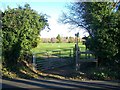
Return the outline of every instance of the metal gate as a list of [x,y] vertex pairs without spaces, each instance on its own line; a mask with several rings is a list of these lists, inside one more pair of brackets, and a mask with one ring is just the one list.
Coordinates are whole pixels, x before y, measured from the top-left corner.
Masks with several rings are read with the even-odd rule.
[[61,49],[63,50],[59,50],[47,51],[39,53],[37,53],[33,54],[33,65],[35,70],[41,70],[41,71],[45,70],[52,69],[60,67],[67,65],[69,65],[73,63],[73,49]]

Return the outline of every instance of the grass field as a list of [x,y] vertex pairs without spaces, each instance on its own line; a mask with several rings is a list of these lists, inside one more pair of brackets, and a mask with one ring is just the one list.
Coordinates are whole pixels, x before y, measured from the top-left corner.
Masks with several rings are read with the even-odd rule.
[[[42,53],[40,54],[36,54],[36,56],[40,58],[40,57],[44,57],[48,56],[46,57],[51,56],[64,57],[64,58],[67,57],[71,57],[69,56],[73,55],[73,48],[75,47],[75,43],[39,43],[39,45],[35,48],[31,50],[33,54],[34,52],[34,54],[37,53]],[[80,42],[79,44],[80,50],[83,51],[85,50],[85,45],[82,45]],[[46,53],[43,52],[49,52],[47,53],[49,55],[46,55]]]
[[[31,50],[33,54],[34,53],[38,53],[48,51],[58,50],[69,49],[73,49],[75,47],[75,43],[39,43],[39,45],[35,48]],[[82,52],[83,51],[85,50],[85,45],[83,45],[80,43],[79,42],[79,46]]]
[[[39,45],[35,48],[31,50],[33,54],[34,53],[36,57],[36,58],[40,60],[41,59],[42,60],[47,57],[57,57],[68,58],[73,57],[73,48],[75,47],[75,43],[39,43]],[[83,51],[85,50],[85,45],[82,45],[80,42],[79,44],[80,50]]]
[[[74,56],[73,58],[73,48],[75,47],[75,43],[39,43],[39,45],[35,48],[31,50],[33,54],[34,53],[35,54],[36,62],[40,64],[40,65],[39,69],[46,68],[46,66],[47,66],[51,65],[52,67],[55,66],[55,67],[58,66],[63,66],[72,62],[73,62],[74,58],[73,60]],[[83,45],[80,43],[79,42],[79,46],[82,51],[86,50],[85,49],[85,45]],[[61,57],[63,62],[64,60],[64,63],[61,63]],[[47,61],[51,60],[49,61],[52,61],[48,63]]]
[[[67,65],[65,64],[73,63],[75,59],[75,56],[74,58],[75,53],[73,51],[74,46],[75,48],[75,43],[39,43],[39,45],[35,48],[31,50],[34,54],[36,59],[36,63],[40,63],[38,64],[38,68],[42,70],[42,69],[46,68],[47,65],[49,68],[50,68],[54,66],[56,67],[57,66],[64,66],[64,64]],[[82,45],[80,42],[79,45],[80,51],[83,51],[84,53],[85,49],[85,45]],[[81,54],[79,58],[80,61],[80,59],[83,60],[85,59],[85,61],[88,57],[87,58],[85,54]],[[90,57],[94,58],[95,57],[91,55]],[[61,60],[65,62],[63,64],[61,61]],[[48,66],[51,65],[51,67]],[[39,66],[40,64],[40,68]]]

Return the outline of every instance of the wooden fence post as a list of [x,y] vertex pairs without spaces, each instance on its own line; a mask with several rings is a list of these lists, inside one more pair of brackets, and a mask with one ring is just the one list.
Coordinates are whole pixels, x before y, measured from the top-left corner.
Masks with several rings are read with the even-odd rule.
[[78,44],[75,44],[75,53],[76,59],[75,57],[76,63],[76,71],[77,71],[79,66],[78,63]]
[[71,48],[70,51],[70,57],[72,57],[71,52]]
[[59,51],[59,58],[61,58],[61,51]]
[[35,62],[36,62],[35,54],[33,54],[33,70],[36,70],[36,66]]
[[49,58],[49,55],[47,50],[46,55],[47,53],[47,58]]

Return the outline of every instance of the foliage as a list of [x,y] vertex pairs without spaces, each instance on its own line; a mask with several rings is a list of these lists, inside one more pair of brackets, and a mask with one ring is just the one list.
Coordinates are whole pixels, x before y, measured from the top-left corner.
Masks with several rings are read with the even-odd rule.
[[61,37],[59,33],[57,37],[56,36],[57,42],[57,43],[61,43]]
[[75,2],[69,6],[70,11],[71,10],[69,14],[63,14],[62,21],[64,23],[69,23],[74,26],[76,27],[80,27],[85,28],[88,32],[90,36],[87,40],[87,43],[90,45],[88,46],[91,51],[95,52],[96,56],[98,56],[99,62],[99,64],[110,66],[111,65],[117,65],[117,68],[120,62],[120,42],[120,22],[120,11],[117,11],[115,14],[113,11],[113,7],[112,7],[114,3],[112,2],[79,2]]
[[[55,42],[60,43],[76,43],[76,38],[69,36],[71,37],[61,37],[58,33],[58,35],[55,39],[54,37],[52,38],[41,38],[41,43],[57,43]],[[81,38],[78,38],[78,42],[80,43],[81,42]],[[57,40],[57,38],[58,38],[58,39]]]
[[70,36],[68,40],[68,43],[74,43],[75,41],[75,39],[74,38]]
[[95,68],[97,69],[93,68],[90,69],[85,73],[89,76],[86,76],[90,79],[95,80],[119,80],[120,78],[119,79],[120,76],[119,71],[114,70],[119,68],[109,69],[111,68],[102,67],[100,68]]
[[29,6],[29,4],[25,4],[24,7],[19,6],[18,8],[14,8],[12,9],[8,7],[8,9],[3,12],[2,13],[2,26],[3,42],[3,55],[5,59],[5,62],[7,66],[15,65],[16,64],[18,59],[23,56],[25,52],[26,52],[30,53],[30,49],[36,47],[37,45],[37,38],[39,34],[40,30],[42,30],[45,26],[49,26],[48,25],[46,18],[45,19],[44,15],[40,15]]

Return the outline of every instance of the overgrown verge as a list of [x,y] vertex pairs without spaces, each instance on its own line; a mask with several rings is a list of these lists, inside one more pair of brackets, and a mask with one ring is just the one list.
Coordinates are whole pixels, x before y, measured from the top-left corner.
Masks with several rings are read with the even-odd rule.
[[[88,69],[88,67],[83,70],[75,71],[76,70],[72,68],[74,67],[68,66],[71,68],[66,68],[66,71],[64,67],[63,70],[64,68],[65,73],[63,72],[61,72],[65,74],[64,75],[60,74],[51,73],[45,72],[37,71],[33,69],[32,63],[28,63],[28,61],[22,60],[21,62],[20,60],[16,66],[17,67],[13,69],[9,69],[3,66],[2,71],[2,77],[5,78],[25,78],[27,79],[34,78],[38,79],[36,78],[47,78],[62,79],[77,80],[120,80],[120,72],[118,68],[101,67],[96,68],[94,67],[89,67]],[[58,73],[61,68],[62,69],[61,67],[60,69],[56,69],[57,72],[58,70]]]
[[86,72],[87,76],[87,78],[94,80],[120,80],[120,70],[116,68],[102,67],[98,68],[92,68],[88,71]]
[[16,65],[17,67],[13,69],[15,70],[7,68],[3,66],[2,71],[2,77],[5,78],[26,78],[24,79],[37,78],[35,79],[40,78],[51,78],[62,79],[66,79],[64,77],[57,75],[49,74],[34,70],[32,64],[27,62],[28,61],[22,61],[18,62],[18,64]]
[[3,65],[2,72],[2,77],[11,78],[19,78],[17,77],[24,78],[35,78],[39,77],[36,75],[34,71],[32,71],[30,64],[29,65],[27,61],[22,61],[18,62],[16,66],[14,66],[14,70],[12,66],[12,68],[8,68],[4,66]]

